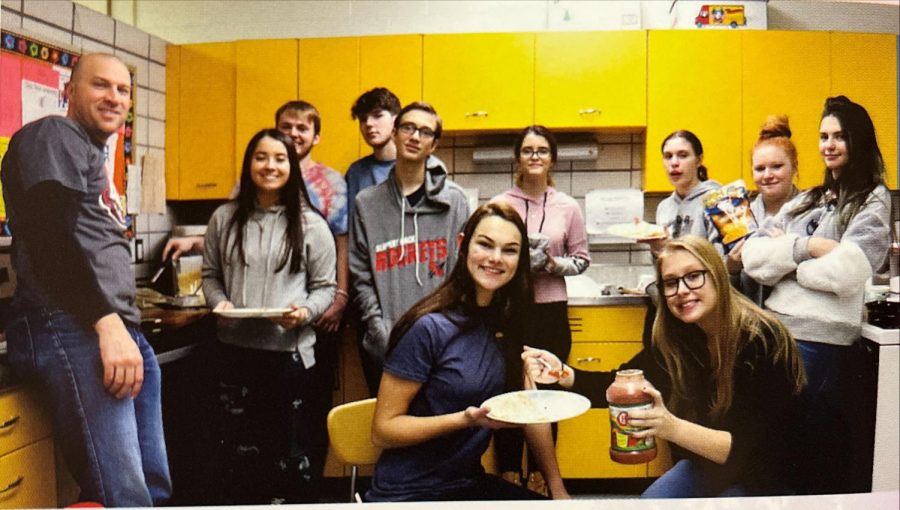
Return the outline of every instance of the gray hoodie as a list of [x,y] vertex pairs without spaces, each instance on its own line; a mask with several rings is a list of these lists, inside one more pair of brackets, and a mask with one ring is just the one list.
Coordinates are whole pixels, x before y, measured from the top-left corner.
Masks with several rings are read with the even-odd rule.
[[284,206],[275,206],[265,209],[257,207],[251,214],[244,228],[243,246],[247,264],[241,262],[237,250],[232,250],[235,236],[229,235],[228,228],[237,205],[234,201],[221,205],[213,214],[208,225],[204,247],[203,270],[203,289],[208,305],[212,307],[225,300],[231,301],[236,308],[288,308],[292,303],[308,308],[310,316],[306,324],[287,330],[267,319],[219,320],[218,335],[222,342],[243,347],[275,351],[299,352],[307,369],[315,364],[314,347],[317,338],[311,324],[331,305],[335,291],[336,258],[334,240],[325,220],[307,206],[303,206],[303,258],[299,273],[290,273],[288,264],[277,273],[273,272],[281,260],[287,223]]
[[718,236],[717,230],[707,217],[704,210],[703,196],[712,191],[722,187],[718,182],[711,180],[699,182],[683,199],[675,192],[658,204],[655,221],[659,226],[667,227],[672,238],[676,239],[689,234],[698,236],[713,240]]
[[393,167],[386,181],[362,191],[356,197],[351,221],[350,234],[349,263],[355,300],[365,324],[363,343],[366,350],[376,358],[383,360],[391,328],[403,313],[440,285],[456,263],[456,238],[469,216],[467,200],[462,188],[447,179],[447,170],[437,158],[428,158],[425,174],[425,195],[417,205],[410,206],[397,185]]

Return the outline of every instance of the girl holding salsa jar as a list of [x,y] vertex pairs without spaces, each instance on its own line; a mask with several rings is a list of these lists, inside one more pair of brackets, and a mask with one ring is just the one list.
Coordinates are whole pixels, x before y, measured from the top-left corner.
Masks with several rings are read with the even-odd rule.
[[[666,302],[657,309],[651,349],[645,349],[622,367],[641,369],[652,386],[642,390],[653,398],[653,408],[628,412],[628,426],[645,428],[633,436],[664,439],[672,445],[674,465],[645,491],[641,497],[655,498],[771,495],[791,493],[791,477],[796,465],[792,443],[799,407],[797,400],[804,383],[804,372],[796,344],[787,329],[732,287],[724,264],[716,248],[706,239],[690,235],[668,242],[656,258],[656,286]],[[570,369],[551,353],[526,347],[522,355],[528,375],[538,383],[555,383],[590,397],[594,407],[608,407],[605,390],[615,378],[615,372],[589,372]]]

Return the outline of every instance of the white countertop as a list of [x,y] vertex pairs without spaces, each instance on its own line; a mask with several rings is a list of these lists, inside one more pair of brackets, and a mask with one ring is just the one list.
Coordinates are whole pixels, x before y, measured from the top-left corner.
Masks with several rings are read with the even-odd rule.
[[883,346],[888,345],[900,345],[900,329],[884,329],[867,323],[863,323],[862,328],[862,337],[870,340]]

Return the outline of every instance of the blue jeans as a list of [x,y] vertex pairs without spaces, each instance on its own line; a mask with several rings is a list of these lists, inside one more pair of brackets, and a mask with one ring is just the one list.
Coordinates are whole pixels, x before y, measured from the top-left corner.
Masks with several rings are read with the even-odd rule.
[[39,389],[52,416],[56,442],[61,448],[68,467],[81,489],[80,500],[97,502],[107,506],[148,506],[164,503],[171,494],[171,484],[164,441],[161,405],[161,373],[154,352],[139,329],[127,327],[144,357],[144,380],[142,390],[136,398],[117,399],[107,391],[103,384],[103,372],[97,335],[93,330],[78,324],[70,314],[57,310],[30,310],[18,314],[6,329],[10,363],[15,373]]
[[740,485],[736,484],[722,488],[714,487],[709,477],[696,467],[690,459],[682,459],[646,489],[640,498],[688,498],[711,497],[736,497],[752,495]]

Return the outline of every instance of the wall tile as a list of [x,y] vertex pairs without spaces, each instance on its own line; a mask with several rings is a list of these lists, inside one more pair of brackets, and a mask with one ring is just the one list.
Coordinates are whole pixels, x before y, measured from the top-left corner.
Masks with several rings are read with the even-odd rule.
[[582,191],[573,191],[572,182],[572,174],[569,172],[559,172],[553,173],[553,177],[555,184],[555,188],[560,191],[572,196],[579,193],[585,193]]
[[149,140],[149,119],[145,117],[139,116],[135,118],[134,133],[134,140],[136,144],[145,146],[149,145],[148,138]]
[[99,12],[79,4],[75,4],[74,18],[73,23],[73,32],[87,36],[106,44],[113,45],[115,38],[115,20]]
[[149,101],[148,97],[149,93],[148,89],[142,87],[138,87],[135,89],[134,108],[136,115],[146,117],[149,115],[148,103]]
[[149,72],[148,61],[144,58],[139,57],[121,49],[115,49],[115,55],[128,65],[134,67],[136,75],[135,80],[138,86],[149,87],[149,81],[148,76]]
[[642,183],[643,175],[643,170],[633,170],[630,172],[631,176],[631,188],[636,189],[643,189],[643,181]]
[[2,0],[2,6],[5,10],[7,8],[18,12],[22,10],[22,0]]
[[72,41],[72,37],[70,32],[26,17],[22,19],[22,29],[28,33],[23,35],[31,35],[48,43],[54,43],[67,46],[71,45]]
[[601,169],[630,169],[632,163],[631,152],[632,144],[605,144],[600,146],[600,150],[596,168]]
[[[14,12],[9,11],[5,9],[0,10],[0,24],[3,28],[14,29],[20,29],[22,25],[22,16]],[[2,7],[6,7],[6,2],[4,2]]]
[[149,231],[149,219],[147,214],[136,214],[135,217],[135,231],[137,235],[141,235]]
[[632,143],[631,134],[627,133],[599,133],[596,137],[597,142],[602,144],[609,143]]
[[160,38],[150,34],[150,41],[149,58],[153,61],[162,64],[166,64],[166,49],[168,42]]
[[[144,260],[152,264],[156,263],[161,260],[162,252],[166,242],[169,236],[168,232],[157,233],[155,232],[147,234],[144,249]],[[166,218],[164,215],[152,215],[155,216]]]
[[572,185],[573,189],[584,190],[578,194],[582,197],[587,191],[600,188],[612,189],[613,188],[631,188],[630,172],[572,172]]
[[122,49],[139,56],[146,58],[149,56],[149,46],[150,48],[149,34],[122,21],[116,20],[115,35],[115,44],[116,48]]
[[29,0],[24,2],[22,12],[27,15],[39,19],[68,31],[72,31],[73,21],[73,10],[71,2],[62,2],[55,0]]
[[477,188],[479,191],[479,199],[488,200],[494,196],[503,192],[510,188],[512,184],[512,180],[510,175],[498,174],[457,174],[453,179],[456,183],[465,188]]
[[512,175],[514,168],[512,163],[504,163],[481,163],[473,165],[473,171],[476,173],[482,173],[486,174],[493,173],[499,173]]
[[112,54],[116,53],[113,47],[109,45],[95,41],[91,39],[77,34],[73,34],[73,38],[72,45],[83,54],[98,52],[103,53]]
[[582,216],[585,217],[585,199],[582,197],[575,197],[575,199],[578,204],[578,205],[582,212]]
[[166,71],[165,66],[151,62],[149,65],[149,87],[154,90],[161,92],[166,92]]
[[590,252],[592,264],[630,264],[630,255],[628,251],[604,251],[602,252]]
[[160,214],[147,214],[149,222],[149,231],[156,233],[167,233],[171,231],[172,227],[171,220],[168,215]]
[[652,265],[654,262],[650,250],[643,250],[641,251],[632,251],[631,254],[630,263],[634,265]]
[[160,120],[148,119],[149,128],[148,145],[152,147],[163,148],[165,145],[165,122]]
[[[152,271],[153,267],[151,263],[148,262],[144,263],[132,264],[132,269],[135,279],[141,279],[148,278],[152,277]],[[145,261],[146,259],[146,248],[145,250]]]
[[149,101],[148,105],[149,111],[149,117],[160,120],[165,120],[166,100],[165,94],[151,90],[148,95]]
[[454,161],[454,173],[470,173],[475,171],[472,155],[474,150],[472,147],[454,147],[453,151],[454,155],[453,159]]
[[148,146],[140,144],[135,144],[134,161],[138,164],[142,164],[142,157],[148,153]]
[[644,169],[644,157],[645,147],[641,144],[634,144],[632,147],[632,152],[631,169]]
[[454,165],[454,151],[451,147],[447,147],[439,146],[433,153],[433,155],[442,161],[451,173],[455,172]]

